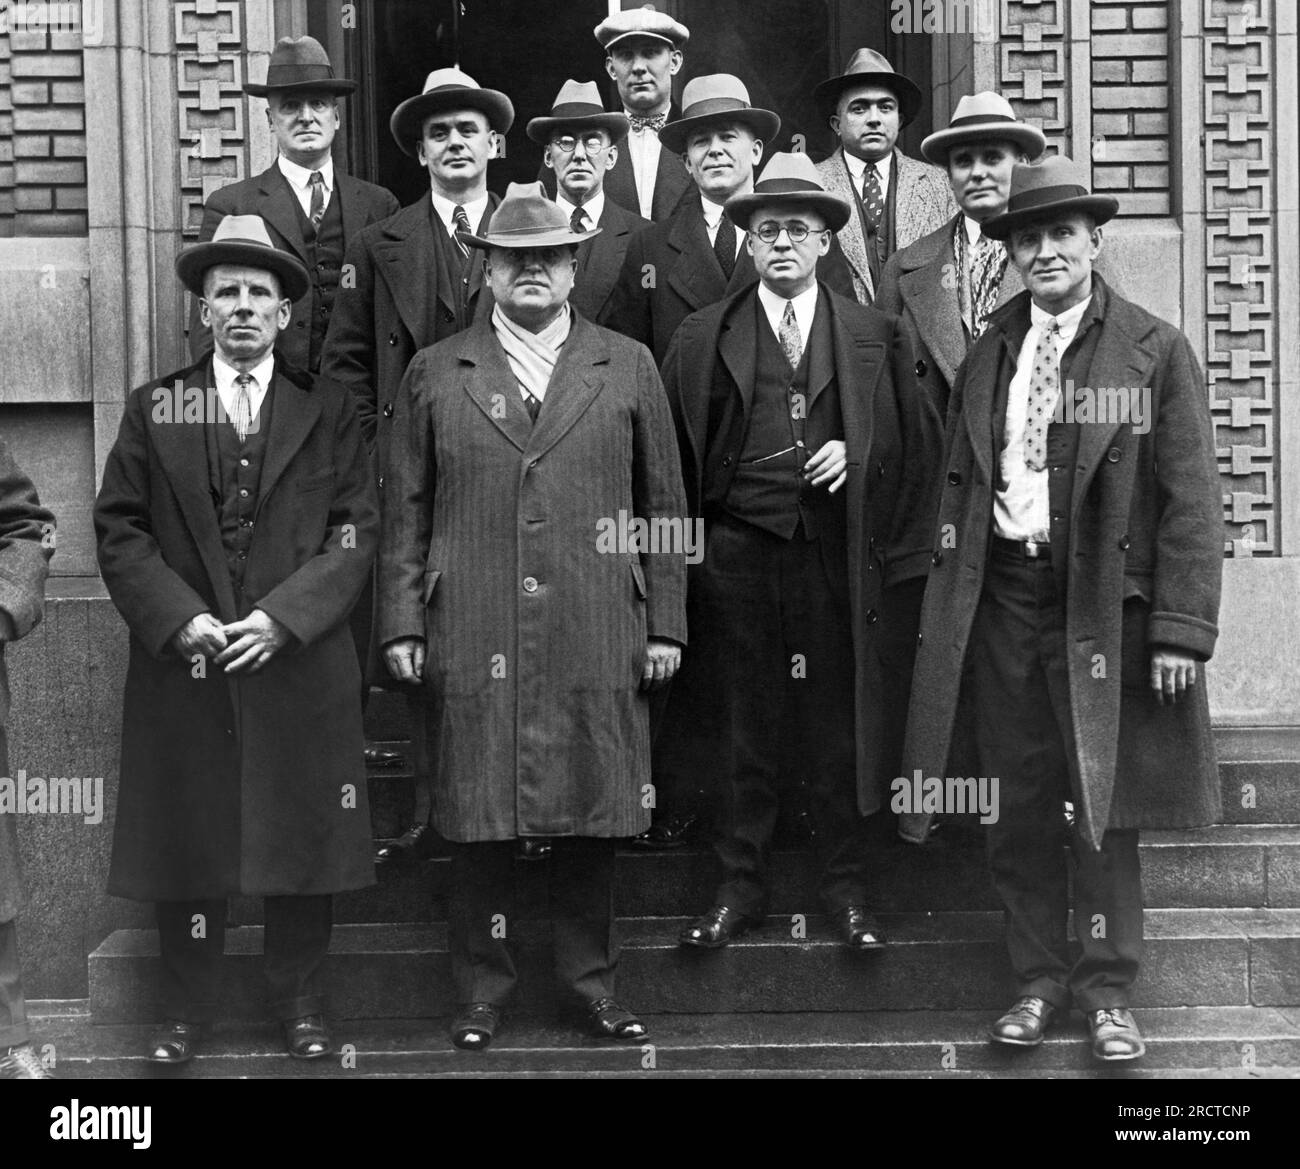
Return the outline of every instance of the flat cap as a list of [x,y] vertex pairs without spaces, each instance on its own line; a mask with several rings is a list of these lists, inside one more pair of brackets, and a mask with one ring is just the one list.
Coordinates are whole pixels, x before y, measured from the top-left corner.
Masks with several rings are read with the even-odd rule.
[[609,17],[594,29],[596,39],[608,52],[616,43],[629,37],[647,37],[665,41],[674,49],[681,50],[687,44],[690,34],[688,28],[662,12],[658,12],[651,4],[640,8],[623,10]]

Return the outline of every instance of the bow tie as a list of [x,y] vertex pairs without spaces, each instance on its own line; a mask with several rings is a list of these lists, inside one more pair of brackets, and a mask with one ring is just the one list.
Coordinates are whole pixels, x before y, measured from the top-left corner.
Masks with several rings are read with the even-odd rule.
[[634,133],[639,133],[648,129],[658,134],[667,122],[668,118],[667,112],[649,117],[643,117],[629,114],[630,130]]

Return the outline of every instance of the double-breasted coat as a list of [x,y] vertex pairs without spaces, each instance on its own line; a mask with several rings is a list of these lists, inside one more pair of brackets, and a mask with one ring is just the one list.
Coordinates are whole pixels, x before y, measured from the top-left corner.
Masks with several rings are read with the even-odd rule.
[[636,232],[649,226],[649,221],[624,209],[606,197],[599,223],[600,233],[579,245],[577,272],[569,302],[590,321],[601,323],[622,269],[630,241]]
[[648,636],[685,643],[685,558],[681,547],[632,541],[633,519],[682,521],[685,511],[677,449],[662,383],[646,348],[575,316],[534,426],[489,319],[416,355],[401,389],[388,472],[378,579],[378,642],[424,637],[433,765],[433,824],[451,841],[476,842],[531,836],[624,837],[649,828],[643,788],[649,783],[648,699],[639,688]]
[[[271,414],[242,592],[235,591],[210,486],[204,424],[181,420],[166,408],[176,385],[201,390],[211,382],[208,361],[132,392],[108,462],[94,512],[101,575],[131,634],[124,702],[121,778],[109,892],[143,901],[203,899],[238,893],[290,895],[330,893],[372,885],[374,877],[363,761],[358,663],[346,620],[369,574],[378,538],[376,492],[354,407],[344,388],[277,364],[268,396]],[[260,672],[236,677],[176,655],[170,640],[191,618],[208,611],[226,624],[245,616],[258,607],[289,629],[294,639]]]
[[[1223,552],[1222,501],[1204,379],[1187,338],[1172,326],[1118,296],[1094,273],[1094,297],[1101,297],[1099,334],[1086,377],[1089,387],[1135,387],[1148,397],[1151,427],[1147,434],[1125,421],[1081,423],[1069,507],[1065,594],[1070,701],[1076,752],[1071,778],[1081,830],[1095,848],[1106,828],[1181,828],[1216,822],[1220,813],[1220,793],[1203,670],[1189,693],[1174,706],[1161,706],[1148,684],[1150,648],[1164,645],[1207,661],[1215,647]],[[922,616],[905,755],[905,773],[944,777],[967,649],[982,589],[992,530],[992,510],[1005,415],[1005,394],[1029,321],[1029,293],[1025,291],[993,314],[958,375],[950,404],[945,477]]]
[[[49,560],[54,550],[54,514],[41,505],[34,486],[13,460],[4,442],[0,439],[0,776],[11,778],[6,731],[10,702],[10,691],[4,655],[6,644],[24,637],[41,621],[44,609],[44,589]],[[0,814],[0,925],[14,919],[23,905],[23,890],[15,815]]]

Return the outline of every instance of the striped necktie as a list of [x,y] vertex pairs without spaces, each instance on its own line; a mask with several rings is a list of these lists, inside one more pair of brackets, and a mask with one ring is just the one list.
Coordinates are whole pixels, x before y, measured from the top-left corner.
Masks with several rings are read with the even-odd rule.
[[243,372],[235,379],[236,395],[234,406],[234,415],[232,420],[238,439],[242,443],[246,440],[251,428],[252,419],[251,398],[251,389],[254,383],[252,376]]
[[[453,225],[456,232],[462,232],[468,234],[473,234],[468,218],[467,213],[463,205],[457,204],[453,212]],[[464,259],[469,259],[469,247],[462,242],[458,235],[454,235],[453,237]]]
[[311,192],[311,199],[309,215],[315,234],[318,234],[325,212],[325,189],[323,177],[319,171],[313,171],[310,176],[309,181]]

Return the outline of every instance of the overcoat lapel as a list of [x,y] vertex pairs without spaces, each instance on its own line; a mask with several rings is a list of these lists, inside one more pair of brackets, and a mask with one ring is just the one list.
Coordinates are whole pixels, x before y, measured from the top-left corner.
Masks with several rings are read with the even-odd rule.
[[461,361],[466,364],[465,390],[486,418],[522,453],[528,443],[533,425],[518,390],[518,385],[504,352],[494,336],[489,318],[474,324],[461,335]]
[[993,467],[994,451],[1001,448],[1000,435],[1005,415],[997,416],[994,409],[1003,354],[1013,372],[1019,355],[1014,335],[1018,331],[1017,320],[1023,325],[1028,321],[1030,296],[1026,291],[990,315],[988,328],[967,355],[962,411],[975,458],[988,482],[996,483]]
[[[744,417],[749,418],[752,408],[757,360],[758,324],[755,304],[757,292],[752,296],[744,296],[723,321],[718,343],[718,353],[740,394]],[[704,412],[707,418],[707,402]]]
[[957,369],[966,355],[961,339],[965,336],[953,281],[947,278],[949,274],[948,265],[955,263],[951,248],[946,245],[957,226],[954,219],[942,231],[924,238],[932,244],[924,257],[918,257],[915,266],[899,276],[899,291],[911,314],[921,338],[949,385],[953,383]]
[[539,458],[553,447],[568,433],[599,395],[605,384],[602,367],[610,361],[608,347],[595,327],[575,313],[570,334],[560,351],[560,355],[547,388],[544,401],[537,420],[532,427],[525,450],[531,455]]
[[359,181],[349,175],[341,173],[336,166],[335,171],[335,196],[339,198],[345,242],[355,240],[365,225],[362,189]]
[[321,409],[319,396],[302,388],[284,374],[278,360],[270,391],[273,396],[273,422],[268,436],[266,454],[259,489],[259,496],[256,517],[292,459],[296,455],[320,417]]
[[668,276],[669,284],[694,312],[723,298],[726,292],[710,246],[702,211],[697,204],[692,204],[680,215],[675,217],[667,242],[669,247],[678,254]]
[[[396,215],[385,225],[382,236],[375,244],[376,265],[389,289],[400,316],[418,349],[430,343],[428,310],[431,284],[435,279],[440,257],[432,232],[432,198],[430,194]],[[446,280],[438,280],[440,291],[446,286]],[[454,302],[447,305],[454,310]]]
[[290,245],[301,259],[305,261],[307,257],[307,247],[302,233],[300,217],[301,209],[289,184],[276,164],[261,175],[261,200],[259,213]]

